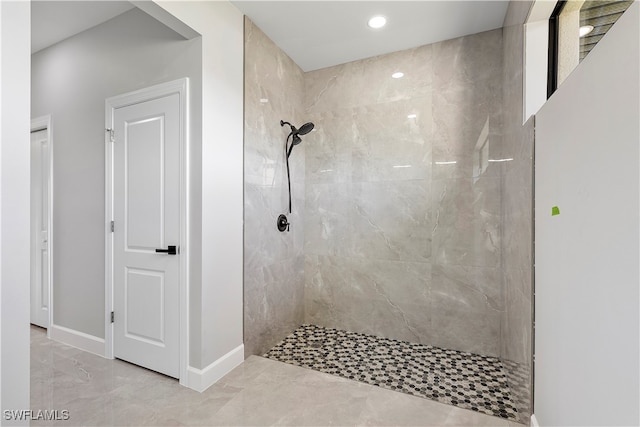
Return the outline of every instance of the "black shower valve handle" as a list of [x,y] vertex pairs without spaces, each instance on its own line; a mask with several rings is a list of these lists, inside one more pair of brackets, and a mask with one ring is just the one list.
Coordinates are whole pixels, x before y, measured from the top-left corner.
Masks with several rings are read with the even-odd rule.
[[277,227],[280,232],[284,232],[286,228],[287,233],[288,232],[289,232],[290,223],[287,218],[284,214],[280,214],[277,220]]

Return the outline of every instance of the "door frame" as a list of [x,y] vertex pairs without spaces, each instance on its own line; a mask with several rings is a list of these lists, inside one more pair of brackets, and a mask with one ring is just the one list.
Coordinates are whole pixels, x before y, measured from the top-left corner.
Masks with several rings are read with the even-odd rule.
[[53,165],[54,165],[52,121],[51,115],[46,115],[31,119],[30,126],[30,132],[34,132],[44,130],[47,132],[47,140],[49,145],[48,172],[48,179],[47,190],[49,203],[47,211],[48,243],[49,256],[47,261],[49,270],[47,287],[48,289],[48,316],[47,337],[50,338],[51,334],[51,328],[53,325],[53,254],[54,250],[53,209],[54,204],[53,193]]
[[179,382],[186,387],[189,358],[189,292],[188,288],[189,278],[188,274],[189,260],[188,232],[189,228],[189,187],[188,183],[189,169],[189,125],[188,96],[189,78],[183,78],[108,98],[105,102],[105,221],[104,225],[105,241],[105,357],[114,359],[113,323],[111,323],[111,313],[114,309],[113,240],[114,234],[111,230],[111,223],[113,219],[114,193],[113,179],[114,157],[113,152],[114,146],[111,136],[111,131],[114,127],[113,118],[116,109],[174,94],[179,94],[180,110],[179,118],[180,134],[179,146],[180,160],[180,238],[179,245],[180,249],[179,266],[179,336]]

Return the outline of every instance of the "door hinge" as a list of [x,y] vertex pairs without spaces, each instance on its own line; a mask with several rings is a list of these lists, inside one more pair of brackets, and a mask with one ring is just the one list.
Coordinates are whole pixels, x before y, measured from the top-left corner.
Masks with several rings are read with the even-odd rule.
[[114,232],[115,230],[115,225],[114,221],[111,221],[110,224],[110,228],[111,232]]
[[110,141],[110,142],[114,142],[115,140],[115,134],[114,129],[108,128],[104,130],[109,133]]
[[114,324],[114,313],[112,310],[110,318],[112,324],[113,322]]

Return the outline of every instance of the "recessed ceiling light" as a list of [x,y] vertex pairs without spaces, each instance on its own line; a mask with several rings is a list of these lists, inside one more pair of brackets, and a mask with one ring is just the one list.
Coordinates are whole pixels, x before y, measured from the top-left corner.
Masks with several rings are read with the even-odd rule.
[[392,74],[392,78],[397,79],[402,78],[404,75],[404,73],[400,72],[396,72]]
[[375,29],[382,28],[386,23],[386,18],[383,16],[375,16],[370,19],[369,18],[368,25],[369,27]]
[[579,37],[583,37],[587,35],[593,31],[594,29],[594,27],[590,25],[585,25],[587,26],[581,26],[579,29]]
[[415,114],[410,114],[407,116],[409,119],[413,119],[417,117],[417,115]]

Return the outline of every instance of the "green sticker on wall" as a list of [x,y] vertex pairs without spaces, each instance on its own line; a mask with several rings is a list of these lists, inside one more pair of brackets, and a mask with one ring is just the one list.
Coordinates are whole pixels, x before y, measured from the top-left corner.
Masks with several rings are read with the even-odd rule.
[[554,216],[561,214],[558,206],[553,206],[551,211],[551,215]]

